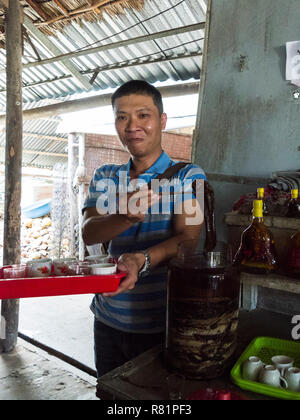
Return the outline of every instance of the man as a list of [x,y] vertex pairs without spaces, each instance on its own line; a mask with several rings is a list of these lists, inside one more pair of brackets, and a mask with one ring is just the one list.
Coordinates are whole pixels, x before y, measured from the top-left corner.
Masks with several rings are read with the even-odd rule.
[[[166,293],[167,271],[166,263],[177,254],[178,244],[184,240],[199,237],[203,219],[203,215],[195,196],[188,195],[181,212],[174,214],[174,204],[170,204],[170,211],[163,210],[159,193],[147,188],[147,184],[159,174],[163,174],[167,168],[175,164],[162,149],[162,131],[166,128],[167,117],[163,110],[161,94],[156,88],[144,81],[132,81],[123,85],[113,94],[112,101],[116,129],[122,144],[132,156],[127,165],[105,165],[97,169],[91,182],[84,209],[83,238],[87,245],[109,242],[109,254],[118,259],[118,269],[128,273],[115,293],[108,293],[94,296],[91,308],[95,316],[95,358],[98,377],[122,364],[164,340],[166,312]],[[101,200],[109,188],[103,188],[108,179],[116,185],[118,210],[106,213],[99,210]],[[176,174],[178,182],[206,179],[202,169],[195,165],[189,165]],[[124,187],[132,186],[134,182],[145,184],[137,191],[124,191]],[[187,218],[193,218],[193,224],[187,223]],[[151,211],[155,206],[159,211]]]

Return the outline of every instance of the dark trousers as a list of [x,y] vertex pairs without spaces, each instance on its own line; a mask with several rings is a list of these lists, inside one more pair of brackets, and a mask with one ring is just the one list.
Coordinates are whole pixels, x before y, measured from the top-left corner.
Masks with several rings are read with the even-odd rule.
[[94,324],[94,340],[95,362],[98,377],[120,366],[144,352],[157,345],[164,342],[165,333],[151,334],[140,334],[124,332],[110,327],[95,319]]

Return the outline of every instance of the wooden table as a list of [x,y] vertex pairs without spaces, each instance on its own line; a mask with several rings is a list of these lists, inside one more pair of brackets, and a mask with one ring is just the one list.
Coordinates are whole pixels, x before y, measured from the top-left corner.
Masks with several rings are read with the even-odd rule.
[[[166,383],[166,377],[169,373],[164,365],[163,358],[163,346],[153,348],[118,368],[110,372],[98,379],[98,396],[103,399],[130,400],[168,400],[168,393]],[[277,337],[278,338],[292,340],[291,333],[293,326],[291,322],[291,317],[257,309],[250,312],[241,310],[238,336],[238,346],[235,359],[236,361],[249,343],[255,338],[261,336]],[[259,400],[269,400],[273,399],[270,397],[242,390],[233,384],[230,379],[230,370],[226,375],[218,379],[206,381],[194,380],[187,380],[185,386],[186,397],[192,392],[200,389],[211,388],[226,389],[238,392],[248,399]]]

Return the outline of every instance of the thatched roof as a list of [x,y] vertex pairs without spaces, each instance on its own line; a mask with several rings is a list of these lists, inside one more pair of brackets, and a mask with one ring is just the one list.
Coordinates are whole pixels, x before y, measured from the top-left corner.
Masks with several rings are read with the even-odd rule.
[[79,23],[83,20],[91,22],[102,20],[104,13],[114,16],[126,13],[126,9],[133,10],[141,10],[144,5],[144,0],[47,0],[23,0],[24,11],[27,16],[31,18],[33,22],[40,30],[46,34],[51,35],[55,34],[55,31],[60,31],[64,26],[75,22]]

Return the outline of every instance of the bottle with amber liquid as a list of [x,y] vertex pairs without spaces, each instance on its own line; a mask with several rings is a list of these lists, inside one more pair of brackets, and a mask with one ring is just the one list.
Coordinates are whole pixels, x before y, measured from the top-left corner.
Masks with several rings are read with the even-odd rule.
[[253,220],[251,224],[242,234],[239,248],[234,258],[234,265],[240,265],[242,270],[254,274],[266,274],[274,272],[278,267],[277,257],[273,235],[265,225],[263,219],[263,200],[254,200],[253,205]]
[[289,202],[288,201],[286,217],[295,218],[300,218],[300,204],[298,196],[299,196],[299,192],[298,189],[292,189],[291,192],[291,198]]
[[288,254],[286,261],[286,274],[299,277],[300,275],[300,231],[298,231],[298,232],[292,235],[290,239],[290,243],[289,247]]
[[257,188],[257,200],[262,200],[263,202],[263,215],[267,215],[268,211],[267,210],[266,204],[264,200],[264,195],[265,189],[263,188]]

